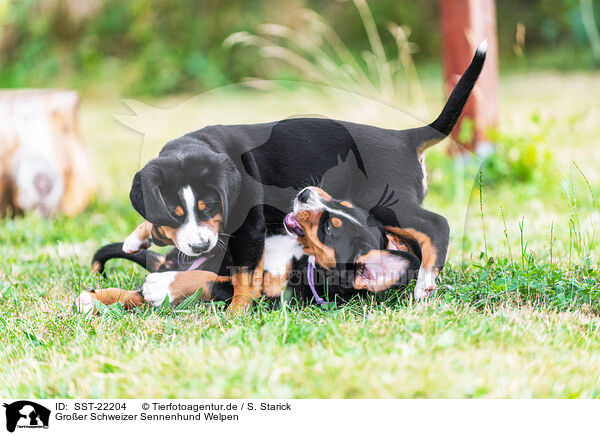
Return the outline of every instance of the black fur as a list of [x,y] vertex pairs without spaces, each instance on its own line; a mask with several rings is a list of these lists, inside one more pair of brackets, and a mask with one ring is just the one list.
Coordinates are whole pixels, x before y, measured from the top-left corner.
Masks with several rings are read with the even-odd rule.
[[[427,126],[405,130],[394,130],[347,122],[324,119],[293,119],[262,124],[211,126],[185,135],[166,144],[157,158],[152,160],[134,177],[130,197],[135,209],[151,223],[177,228],[181,224],[172,210],[178,199],[176,191],[190,184],[198,194],[213,190],[217,192],[222,202],[225,225],[224,232],[230,235],[228,247],[234,267],[244,266],[252,271],[260,260],[268,227],[281,226],[284,215],[300,187],[319,184],[334,197],[348,198],[358,207],[369,210],[382,225],[415,229],[427,235],[439,254],[434,267],[441,269],[445,262],[445,254],[449,239],[449,229],[445,218],[420,208],[425,192],[422,183],[424,177],[419,160],[421,151],[451,132],[481,71],[485,58],[485,50],[478,50],[471,64],[457,85],[438,118]],[[396,201],[383,207],[376,202],[384,188],[395,191]]]

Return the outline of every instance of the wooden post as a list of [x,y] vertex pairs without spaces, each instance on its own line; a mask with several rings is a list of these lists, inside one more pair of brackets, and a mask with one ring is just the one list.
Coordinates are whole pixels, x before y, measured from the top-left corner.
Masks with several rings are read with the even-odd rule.
[[79,212],[87,205],[93,190],[94,184],[87,151],[84,146],[79,130],[77,113],[79,98],[76,92],[53,90],[18,90],[0,92],[0,216],[12,215],[37,208],[44,216],[59,211],[70,216]]
[[440,0],[440,14],[442,34],[444,77],[446,94],[449,95],[470,62],[479,43],[486,38],[488,43],[487,59],[478,82],[452,135],[455,140],[465,117],[474,121],[474,133],[471,141],[467,143],[461,143],[462,147],[457,147],[455,143],[451,144],[449,150],[451,154],[461,153],[466,150],[485,152],[483,148],[488,144],[486,140],[486,131],[497,124],[498,118],[498,58],[495,5],[494,0]]

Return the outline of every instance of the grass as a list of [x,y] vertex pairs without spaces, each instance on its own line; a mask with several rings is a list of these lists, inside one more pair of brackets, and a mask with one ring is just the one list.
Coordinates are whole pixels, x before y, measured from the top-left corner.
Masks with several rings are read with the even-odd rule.
[[[402,292],[357,298],[333,311],[324,312],[314,307],[275,310],[263,302],[242,318],[228,317],[222,304],[201,304],[178,310],[142,309],[128,314],[115,307],[92,319],[71,312],[72,301],[82,288],[96,285],[132,288],[143,283],[145,272],[125,261],[115,261],[109,268],[106,281],[90,275],[89,264],[92,253],[101,244],[122,239],[139,220],[126,199],[131,177],[142,161],[155,154],[162,141],[186,131],[216,122],[252,122],[318,111],[324,115],[387,126],[417,125],[419,120],[385,106],[341,91],[297,84],[263,94],[238,88],[221,89],[190,100],[180,96],[148,103],[168,110],[153,110],[135,103],[136,117],[105,95],[83,99],[82,126],[102,184],[97,197],[83,214],[72,218],[58,217],[45,221],[33,215],[0,222],[0,395],[6,397],[561,397],[598,397],[600,393],[600,297],[596,199],[599,193],[600,125],[598,74],[539,74],[505,76],[501,84],[502,123],[498,140],[503,142],[495,159],[518,159],[509,165],[484,164],[480,191],[479,161],[449,161],[440,145],[427,154],[431,188],[425,206],[448,216],[452,230],[451,252],[439,290],[429,302],[415,304]],[[441,107],[440,80],[423,82],[428,107]],[[145,138],[114,121],[113,114],[129,126],[151,125],[152,131]],[[532,140],[538,153],[534,158],[523,158]]]
[[[358,57],[347,47],[342,38],[325,18],[314,10],[302,9],[298,11],[303,30],[270,23],[259,25],[255,33],[239,32],[230,35],[224,42],[225,46],[240,45],[259,49],[260,57],[263,61],[265,69],[269,69],[266,60],[275,59],[289,66],[308,81],[348,90],[393,105],[400,101],[404,101],[406,106],[411,105],[414,111],[422,112],[423,106],[422,90],[412,57],[417,45],[409,41],[411,30],[390,21],[384,30],[377,27],[367,0],[353,0],[353,5],[360,18],[362,28],[369,43],[369,48]],[[393,38],[395,45],[395,53],[387,55],[379,32],[389,33]]]

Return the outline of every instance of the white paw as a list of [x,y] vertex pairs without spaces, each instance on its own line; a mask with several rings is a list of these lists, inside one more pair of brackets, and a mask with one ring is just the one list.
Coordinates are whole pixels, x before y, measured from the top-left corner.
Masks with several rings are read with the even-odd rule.
[[172,271],[170,272],[164,272],[152,273],[147,276],[146,280],[142,286],[142,293],[146,302],[147,302],[156,307],[160,306],[166,297],[168,296],[170,304],[173,300],[170,290],[170,285],[174,280],[178,272]]
[[143,240],[139,239],[134,232],[127,237],[123,243],[123,246],[122,250],[126,253],[136,253],[140,251],[140,249],[145,249],[151,246],[151,241],[148,239]]
[[418,275],[417,282],[414,289],[414,296],[415,300],[421,300],[429,296],[429,295],[436,287],[436,274],[432,271],[428,271],[424,269],[420,269]]
[[84,290],[80,294],[75,300],[74,305],[75,310],[80,313],[88,315],[93,314],[94,306],[94,302],[93,304],[94,299],[88,292]]

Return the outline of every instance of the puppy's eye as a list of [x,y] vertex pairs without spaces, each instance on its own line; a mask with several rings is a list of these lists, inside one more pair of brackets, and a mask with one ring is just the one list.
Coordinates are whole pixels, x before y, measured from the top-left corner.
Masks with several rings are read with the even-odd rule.
[[205,214],[210,215],[215,213],[218,211],[219,203],[217,202],[209,202],[199,201],[198,204],[198,209]]
[[176,216],[180,217],[184,215],[185,214],[184,209],[180,206],[178,206],[174,209],[173,214]]
[[332,219],[328,221],[327,231],[329,232],[342,226],[342,220],[336,217],[333,217]]

